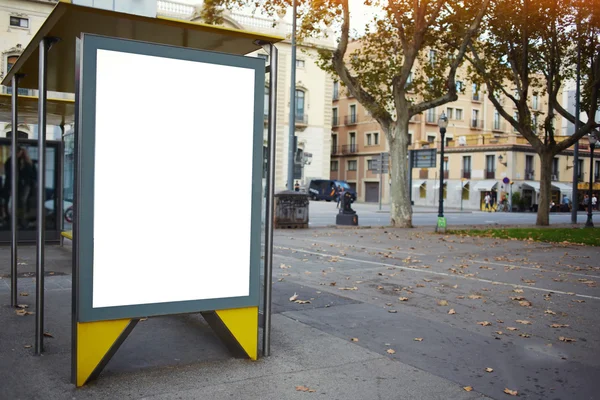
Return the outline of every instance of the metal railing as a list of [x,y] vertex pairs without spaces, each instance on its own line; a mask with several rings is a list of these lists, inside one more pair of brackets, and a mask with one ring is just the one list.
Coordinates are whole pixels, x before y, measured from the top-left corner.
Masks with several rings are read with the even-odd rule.
[[332,117],[332,126],[336,127],[339,126],[339,122],[340,122],[339,116],[334,116],[336,117]]
[[335,155],[340,154],[340,146],[334,145],[332,145],[331,148],[331,155]]
[[472,101],[479,102],[481,101],[481,97],[479,93],[473,93],[472,96]]
[[559,173],[558,171],[554,171],[551,175],[551,180],[554,181],[558,181],[559,179]]
[[492,130],[495,131],[500,132],[504,132],[505,130],[505,122],[495,121],[492,123]]
[[471,119],[470,123],[470,127],[473,129],[483,129],[483,120],[479,119]]
[[346,145],[342,145],[341,153],[344,154],[353,154],[358,152],[358,148],[357,144],[350,144]]
[[308,125],[308,115],[306,114],[298,115],[297,113],[295,116],[295,123],[298,125]]
[[487,168],[484,172],[485,179],[495,179],[495,170],[487,170]]
[[471,171],[470,169],[468,170],[461,170],[461,178],[466,179],[471,179]]
[[524,175],[526,180],[534,180],[534,178],[535,174],[533,170],[525,170],[525,171]]
[[354,114],[350,114],[352,115],[346,115],[344,118],[344,124],[347,125],[354,125],[358,123],[358,115]]

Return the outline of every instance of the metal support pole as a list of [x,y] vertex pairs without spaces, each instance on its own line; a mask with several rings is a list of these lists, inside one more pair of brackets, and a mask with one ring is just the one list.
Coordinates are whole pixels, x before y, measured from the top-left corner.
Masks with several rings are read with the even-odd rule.
[[[571,200],[572,207],[571,222],[575,225],[577,222],[577,214],[579,201],[578,200],[578,190],[579,162],[578,164],[579,156],[579,144],[577,141],[574,146],[573,161],[572,199]],[[580,110],[580,90],[581,70],[580,66],[581,62],[581,49],[580,40],[578,40],[577,47],[576,89],[575,100],[575,119],[574,134],[579,130]]]
[[288,147],[288,166],[287,189],[291,191],[293,189],[294,167],[295,150],[294,146],[295,126],[295,118],[296,106],[295,102],[296,86],[296,30],[297,8],[297,1],[293,0],[293,15],[291,41],[291,78],[290,101],[289,128]]
[[40,356],[43,351],[44,315],[44,283],[45,231],[45,158],[46,136],[46,109],[47,87],[47,56],[49,45],[49,39],[44,38],[40,41],[39,48],[39,79],[38,88],[39,92],[38,103],[38,174],[37,184],[38,186],[37,207],[37,222],[36,226],[37,230],[36,241],[36,314],[35,337],[35,354]]
[[266,211],[265,236],[264,304],[263,311],[264,315],[263,338],[263,356],[270,356],[271,311],[272,285],[273,257],[273,240],[274,206],[275,174],[276,142],[276,128],[277,90],[278,50],[273,44],[269,44],[270,49],[269,92],[268,135],[268,155]]
[[384,157],[384,153],[380,153],[379,178],[379,211],[381,211],[382,207],[382,197],[383,177],[384,169],[383,165]]
[[[60,126],[61,134],[60,151],[59,155],[60,159],[59,163],[58,180],[58,189],[55,195],[56,203],[55,207],[56,211],[56,216],[58,224],[58,228],[59,232],[62,233],[64,229],[64,168],[65,154],[64,156],[65,149],[64,140],[65,132],[64,121]],[[64,246],[64,237],[60,234],[60,246]]]
[[[18,164],[17,160],[18,132],[18,81],[19,77],[15,74],[12,79],[12,124],[10,178],[7,173],[7,178],[11,179],[10,194],[11,203],[10,212],[11,236],[11,306],[16,307],[18,303],[17,296],[18,285],[17,284],[17,264],[18,248],[17,243],[18,239],[17,232],[17,226],[18,196],[17,192],[18,186]],[[8,212],[8,203],[5,208]]]
[[441,138],[441,144],[440,173],[440,177],[439,200],[439,208],[438,217],[443,217],[443,194],[444,172],[444,144],[445,138],[446,128],[440,128]]
[[592,217],[592,207],[593,185],[593,158],[595,146],[595,143],[590,143],[590,169],[589,184],[588,205],[588,209],[587,220],[585,226],[586,227],[594,228]]
[[412,203],[413,205],[412,196],[412,189],[413,191],[412,184],[412,171],[414,167],[413,162],[413,151],[415,150],[410,150],[408,151],[409,161],[409,168],[408,175],[409,189],[408,187],[409,195],[409,200],[412,210]]

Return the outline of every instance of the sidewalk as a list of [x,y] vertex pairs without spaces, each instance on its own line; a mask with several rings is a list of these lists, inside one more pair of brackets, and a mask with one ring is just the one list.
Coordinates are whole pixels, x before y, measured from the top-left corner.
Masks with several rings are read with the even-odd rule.
[[[53,337],[45,337],[45,354],[40,358],[33,353],[34,315],[18,317],[10,306],[9,278],[6,273],[8,263],[3,262],[0,271],[0,323],[3,327],[0,331],[0,398],[12,399],[119,399],[123,398],[168,399],[298,399],[313,398],[346,400],[393,399],[484,399],[477,391],[466,392],[457,384],[307,325],[281,313],[273,315],[271,356],[255,361],[233,359],[198,314],[151,318],[140,322],[97,380],[80,389],[70,383],[71,307],[71,276],[64,271],[70,264],[69,248],[47,248],[50,260],[47,266],[45,328]],[[29,293],[18,300],[35,312],[35,295],[33,277],[19,278],[19,293]],[[20,260],[27,260],[22,272],[32,270],[35,258],[35,246],[19,247]],[[5,261],[10,252],[9,247],[0,248],[0,259]],[[315,391],[310,393],[297,390],[298,385]]]

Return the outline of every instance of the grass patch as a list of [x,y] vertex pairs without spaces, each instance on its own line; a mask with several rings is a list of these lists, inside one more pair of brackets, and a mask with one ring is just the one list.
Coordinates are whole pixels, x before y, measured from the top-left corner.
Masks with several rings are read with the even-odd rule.
[[581,244],[595,246],[600,246],[600,229],[580,228],[506,228],[504,229],[492,229],[478,230],[474,229],[456,230],[448,231],[447,233],[463,235],[489,237],[506,239],[529,240],[545,242]]

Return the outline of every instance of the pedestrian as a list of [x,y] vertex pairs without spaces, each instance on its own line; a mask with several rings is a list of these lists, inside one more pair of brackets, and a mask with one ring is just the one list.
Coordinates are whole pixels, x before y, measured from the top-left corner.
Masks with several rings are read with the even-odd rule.
[[596,194],[594,193],[591,200],[592,208],[593,210],[597,210],[598,206]]
[[484,197],[484,201],[485,205],[484,210],[485,211],[491,212],[490,203],[491,205],[491,197],[489,192],[486,192],[486,196]]
[[296,181],[294,187],[294,191],[299,192],[300,190],[300,185],[298,181]]
[[587,194],[586,194],[582,202],[583,209],[584,211],[587,210],[588,206],[588,205],[590,202],[590,200]]
[[566,209],[565,211],[569,211],[571,207],[570,206],[570,200],[566,194],[563,197],[562,202],[564,205]]
[[344,189],[342,186],[338,186],[337,189],[337,203],[336,208],[339,208],[340,204],[341,200],[342,202],[342,197],[344,194]]

